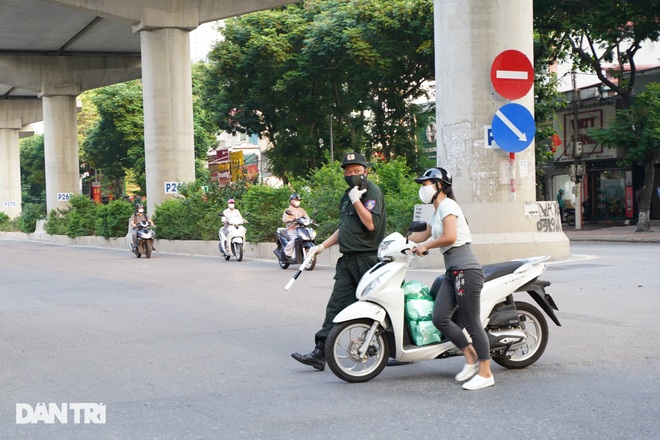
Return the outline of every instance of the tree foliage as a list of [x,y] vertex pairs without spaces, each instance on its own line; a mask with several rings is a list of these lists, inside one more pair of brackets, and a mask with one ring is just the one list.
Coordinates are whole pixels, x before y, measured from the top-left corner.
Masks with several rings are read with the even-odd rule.
[[598,142],[610,147],[624,147],[626,151],[624,163],[628,164],[635,163],[644,165],[644,179],[639,206],[640,211],[637,231],[641,232],[650,230],[650,208],[654,189],[655,173],[655,165],[660,159],[660,83],[650,83],[647,87],[645,92],[638,95],[629,109],[618,111],[616,118],[608,128],[590,130],[589,134]]
[[553,58],[559,60],[570,59],[578,71],[595,73],[601,82],[621,96],[621,106],[624,110],[629,107],[637,70],[634,57],[645,41],[658,41],[660,37],[659,15],[660,9],[660,0],[534,0],[534,26],[539,35],[542,45],[552,51]]
[[425,85],[434,78],[432,0],[307,0],[302,3],[227,20],[223,37],[210,54],[211,63],[205,85],[205,103],[219,127],[232,133],[240,132],[265,136],[274,146],[267,153],[275,175],[285,178],[289,175],[304,176],[307,170],[318,168],[328,159],[331,126],[337,154],[352,150],[369,153],[379,150],[386,158],[404,156],[413,166],[418,160],[415,141],[416,121],[411,101],[426,94]]

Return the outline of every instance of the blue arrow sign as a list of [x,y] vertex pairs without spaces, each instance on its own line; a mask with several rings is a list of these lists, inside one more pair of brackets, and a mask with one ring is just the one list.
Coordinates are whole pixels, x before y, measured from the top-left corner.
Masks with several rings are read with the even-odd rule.
[[504,150],[511,153],[516,153],[522,151],[530,145],[535,135],[535,124],[533,116],[524,106],[514,103],[510,103],[505,105],[498,109],[492,121],[492,135],[497,144]]

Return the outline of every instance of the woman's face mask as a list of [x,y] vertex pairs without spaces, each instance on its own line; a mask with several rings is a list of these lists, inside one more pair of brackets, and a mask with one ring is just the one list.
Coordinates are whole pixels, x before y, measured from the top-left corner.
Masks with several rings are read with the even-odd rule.
[[422,203],[427,204],[431,203],[433,197],[437,191],[435,183],[431,185],[425,185],[420,187],[419,192],[419,197]]
[[228,203],[228,207],[231,209],[234,209],[235,205],[235,204],[230,203],[229,205]]
[[139,213],[144,213],[144,209],[141,208],[139,209],[138,210]]
[[292,206],[297,207],[295,208],[299,207],[301,202],[297,200],[292,200],[291,202]]

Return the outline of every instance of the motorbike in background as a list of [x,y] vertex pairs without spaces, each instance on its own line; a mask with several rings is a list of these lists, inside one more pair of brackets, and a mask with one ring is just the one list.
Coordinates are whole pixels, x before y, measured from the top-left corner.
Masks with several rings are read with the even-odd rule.
[[137,226],[137,247],[132,243],[130,243],[130,250],[134,253],[138,259],[144,254],[146,258],[150,258],[153,250],[153,245],[155,238],[155,232],[151,228],[148,221],[140,221]]
[[[311,226],[319,226],[311,218],[304,216],[295,220],[299,227],[295,229],[297,236],[295,240],[293,258],[287,257],[284,251],[289,240],[288,232],[287,228],[277,228],[277,247],[274,252],[278,259],[279,266],[283,269],[287,269],[292,264],[302,264],[310,249],[315,246],[314,241],[316,237],[316,232]],[[304,269],[310,271],[314,269],[316,264],[316,256],[314,256]],[[287,214],[291,215],[291,212],[287,210]]]
[[220,253],[227,261],[233,256],[235,257],[238,262],[242,261],[244,253],[244,248],[246,232],[246,228],[242,225],[248,221],[242,218],[238,219],[235,218],[227,220],[223,215],[222,219],[223,223],[227,223],[227,234],[224,238],[223,228],[221,227],[218,232],[219,238],[219,243],[218,245]]
[[[361,278],[356,291],[357,301],[340,312],[334,319],[335,324],[326,341],[325,352],[328,365],[335,375],[348,382],[364,382],[379,376],[390,357],[402,362],[440,359],[462,355],[461,351],[449,340],[438,333],[438,337],[427,342],[415,338],[406,322],[406,296],[403,288],[405,275],[414,256],[412,249],[416,245],[397,232],[387,236],[379,246],[378,255],[380,261]],[[553,299],[545,290],[551,283],[538,279],[548,266],[542,262],[549,257],[536,257],[482,266],[486,280],[481,293],[481,319],[489,339],[492,360],[505,368],[518,369],[528,367],[538,360],[544,352],[548,342],[548,325],[540,307],[557,326],[561,325],[554,312],[557,308]],[[527,302],[514,300],[514,294],[527,293],[539,307]],[[441,274],[431,287],[429,297],[434,298],[444,278]],[[411,232],[426,230],[426,222],[413,222]],[[460,315],[456,314],[454,319],[460,322]]]

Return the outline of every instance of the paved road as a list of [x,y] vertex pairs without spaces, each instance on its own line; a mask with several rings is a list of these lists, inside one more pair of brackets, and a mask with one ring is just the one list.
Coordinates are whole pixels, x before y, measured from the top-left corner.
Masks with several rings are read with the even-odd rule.
[[[476,392],[463,391],[451,378],[462,367],[460,358],[387,368],[378,378],[366,384],[346,384],[328,370],[318,373],[291,360],[290,351],[311,349],[313,334],[319,325],[334,270],[325,266],[303,274],[288,293],[282,289],[294,270],[282,271],[274,262],[261,261],[228,262],[215,258],[157,254],[150,260],[136,260],[127,251],[61,246],[32,242],[0,241],[0,438],[91,439],[299,439],[447,437],[454,438],[613,439],[656,438],[660,429],[660,347],[655,338],[659,334],[660,278],[654,270],[660,260],[660,247],[650,243],[573,243],[573,259],[552,263],[544,277],[554,284],[549,289],[560,307],[561,329],[552,325],[549,348],[536,365],[517,372],[494,365],[496,387]],[[15,403],[94,402],[106,404],[107,424],[15,424]],[[415,270],[408,278],[430,283],[436,274]]]

